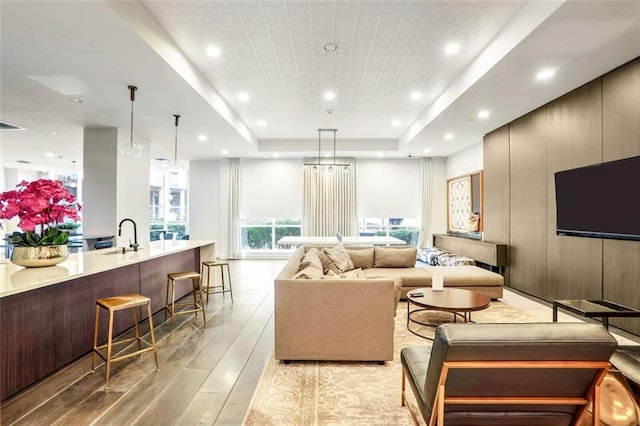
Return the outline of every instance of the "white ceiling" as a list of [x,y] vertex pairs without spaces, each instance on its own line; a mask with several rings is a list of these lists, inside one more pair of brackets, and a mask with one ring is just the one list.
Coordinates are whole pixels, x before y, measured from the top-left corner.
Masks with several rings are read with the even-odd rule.
[[[130,108],[128,84],[137,85],[134,136],[151,142],[151,156],[172,158],[175,133],[173,114],[182,114],[179,130],[179,159],[190,160],[233,156],[250,157],[317,155],[318,128],[337,128],[338,155],[401,157],[410,156],[448,156],[482,139],[484,134],[640,55],[640,1],[626,1],[214,1],[40,2],[0,1],[0,120],[26,128],[21,131],[0,130],[2,164],[7,167],[22,167],[15,161],[24,159],[49,168],[70,167],[72,159],[81,163],[83,127],[117,127],[128,131]],[[536,82],[535,73],[546,67],[556,69],[555,78]],[[461,47],[457,55],[445,55],[445,46],[455,40]],[[209,44],[220,48],[218,59],[204,53]],[[483,120],[475,116],[480,109],[490,110],[490,117]],[[332,102],[322,98],[327,89],[337,94]],[[332,53],[322,49],[327,42],[340,46]],[[424,96],[416,102],[409,96],[419,90]],[[332,146],[323,134],[323,152]],[[249,95],[249,101],[237,100],[241,91]],[[454,133],[453,140],[443,140],[444,133]],[[208,141],[197,141],[198,134],[207,134]],[[80,98],[82,103],[69,102],[70,97]],[[44,157],[45,152],[55,153],[55,158]]]

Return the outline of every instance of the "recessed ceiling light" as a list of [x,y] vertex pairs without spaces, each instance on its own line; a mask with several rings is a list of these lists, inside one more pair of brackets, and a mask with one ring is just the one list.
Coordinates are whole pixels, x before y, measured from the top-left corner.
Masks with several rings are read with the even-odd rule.
[[377,152],[377,157],[380,158],[384,156],[384,153],[380,152],[378,154]]
[[55,155],[55,154],[51,152],[47,152],[46,154],[45,152],[45,156],[49,157],[50,158],[54,157]]
[[243,92],[242,92],[238,94],[238,99],[243,102],[250,100],[249,99],[249,95],[247,93]]
[[202,134],[199,134],[201,135],[197,135],[199,136],[197,137],[199,141],[203,142],[207,140],[208,139],[206,135]]
[[394,120],[393,120],[391,124],[393,125],[391,126],[399,126],[401,124],[401,120],[397,119],[396,119]]
[[81,99],[77,98],[69,98],[70,101],[76,103],[82,103],[83,101]]
[[334,43],[327,43],[326,45],[325,43],[324,50],[327,51],[335,51],[338,49],[338,45]]
[[447,133],[444,135],[444,139],[446,140],[450,140],[454,139],[454,134],[452,133]]
[[277,153],[275,153],[271,155],[273,156],[271,157],[275,158],[279,158],[279,154]]
[[432,151],[431,150],[427,148],[426,147],[423,151],[423,153],[428,154]]
[[229,153],[230,152],[226,149],[222,149],[224,150],[221,150],[221,154],[224,155],[228,155]]
[[53,136],[57,135],[57,132],[51,132],[51,135],[55,135]]
[[449,55],[455,54],[459,52],[460,48],[460,44],[455,42],[454,42],[447,44],[445,48],[445,53]]
[[206,50],[207,55],[218,58],[221,54],[221,52],[219,48],[215,46],[212,45],[207,47]]
[[421,92],[417,91],[414,92],[410,94],[412,100],[420,100],[422,97],[423,96]]
[[545,80],[549,79],[553,77],[555,73],[555,70],[551,69],[544,69],[546,70],[542,70],[536,75],[536,79],[539,80]]
[[335,93],[331,91],[327,91],[326,93],[325,91],[324,98],[327,100],[331,100],[335,99],[336,95]]
[[259,119],[257,122],[258,125],[261,126],[266,126],[267,123],[266,120],[262,119]]
[[488,118],[490,116],[490,112],[487,110],[482,110],[478,112],[477,117],[483,119]]

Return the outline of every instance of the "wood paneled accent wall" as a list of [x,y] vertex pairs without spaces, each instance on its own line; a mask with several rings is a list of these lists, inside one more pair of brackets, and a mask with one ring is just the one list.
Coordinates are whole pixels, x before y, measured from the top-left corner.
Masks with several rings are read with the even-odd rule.
[[[483,174],[483,188],[491,188],[490,192],[483,189],[483,227],[484,239],[488,241],[509,241],[510,203],[509,160],[509,129],[507,125],[486,135],[484,139],[483,154],[484,169]],[[509,284],[509,268],[505,268],[504,273],[505,284]]]
[[602,110],[601,83],[599,79],[580,88],[549,104],[544,108],[546,116],[547,158],[546,189],[547,200],[546,219],[546,258],[547,262],[546,285],[544,296],[546,300],[575,298],[596,299],[601,298],[602,280],[602,239],[560,236],[556,235],[556,227],[555,172],[602,162]]
[[[603,93],[603,161],[611,161],[640,155],[640,58],[624,67],[602,77]],[[612,240],[603,240],[603,297],[611,300],[638,308],[640,307],[640,242]],[[640,324],[635,319],[612,319],[611,324],[640,334]]]
[[[555,190],[554,173],[563,170],[640,155],[640,57],[627,64],[486,135],[484,141],[484,234],[486,239],[510,245],[507,285],[546,300],[574,298],[603,298],[640,309],[640,242],[559,236],[555,235]],[[640,319],[625,319],[610,322],[634,334],[640,334]]]
[[513,286],[526,292],[537,295],[544,294],[546,283],[546,214],[547,210],[546,179],[546,151],[545,110],[537,110],[511,123],[509,130],[510,146],[510,240],[510,281]]

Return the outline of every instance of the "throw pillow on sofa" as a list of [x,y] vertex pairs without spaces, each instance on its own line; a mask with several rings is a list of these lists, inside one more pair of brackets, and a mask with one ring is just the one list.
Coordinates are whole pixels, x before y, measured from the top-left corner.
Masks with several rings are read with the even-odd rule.
[[318,256],[322,264],[323,270],[323,274],[325,275],[330,271],[334,271],[332,272],[338,273],[340,272],[336,265],[335,264],[328,256],[323,250],[318,250],[314,248],[310,249],[311,250],[316,250]]
[[332,248],[325,248],[324,251],[327,255],[334,263],[339,273],[355,269],[355,266],[343,245],[338,245]]
[[373,267],[374,259],[374,249],[372,246],[371,248],[361,249],[352,249],[354,250],[346,249],[353,263],[355,268],[369,269]]
[[341,273],[336,273],[330,270],[327,275],[327,278],[342,279],[366,279],[365,275],[361,268],[357,268],[352,270]]
[[299,270],[293,277],[293,279],[323,279],[323,269],[322,264],[317,254],[318,250],[312,247],[303,257],[300,265]]
[[379,268],[411,268],[415,267],[417,256],[417,249],[413,247],[405,248],[400,248],[378,247],[376,245],[374,256],[374,267]]

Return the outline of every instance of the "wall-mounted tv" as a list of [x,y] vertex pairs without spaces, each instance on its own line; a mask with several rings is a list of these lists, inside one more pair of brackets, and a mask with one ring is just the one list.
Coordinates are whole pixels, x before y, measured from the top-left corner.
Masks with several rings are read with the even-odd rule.
[[557,219],[556,226],[556,234],[562,235],[633,240],[640,240],[640,156],[568,170],[555,172],[556,206]]

